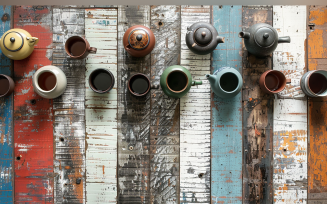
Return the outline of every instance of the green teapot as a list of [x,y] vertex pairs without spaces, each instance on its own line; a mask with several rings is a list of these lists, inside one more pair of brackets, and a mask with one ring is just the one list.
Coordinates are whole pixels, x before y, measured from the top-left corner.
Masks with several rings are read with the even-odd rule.
[[187,94],[191,87],[191,86],[200,85],[202,84],[202,81],[193,81],[190,73],[187,69],[182,66],[178,65],[174,65],[165,69],[160,78],[160,85],[164,93],[168,96],[174,98],[180,98]]

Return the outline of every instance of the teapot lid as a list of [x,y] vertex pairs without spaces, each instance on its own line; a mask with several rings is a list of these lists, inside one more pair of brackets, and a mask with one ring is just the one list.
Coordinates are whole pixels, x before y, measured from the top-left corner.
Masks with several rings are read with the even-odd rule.
[[197,44],[204,46],[208,44],[212,41],[212,34],[210,30],[208,28],[202,27],[203,28],[199,28],[195,31],[194,35],[194,39]]
[[15,52],[21,49],[24,43],[24,39],[22,35],[18,32],[14,31],[11,31],[6,34],[3,39],[3,45],[8,51]]
[[129,35],[128,40],[129,45],[133,48],[137,50],[141,50],[146,48],[149,44],[150,41],[150,37],[146,30],[145,30],[141,28],[137,28],[137,29],[132,30]]
[[276,38],[275,33],[271,28],[265,27],[260,27],[256,32],[254,37],[255,41],[259,46],[264,47],[268,47],[272,45],[275,41]]

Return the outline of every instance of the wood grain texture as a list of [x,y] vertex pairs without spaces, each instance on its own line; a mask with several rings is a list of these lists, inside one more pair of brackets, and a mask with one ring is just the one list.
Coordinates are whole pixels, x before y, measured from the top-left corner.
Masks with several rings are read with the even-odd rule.
[[[274,203],[306,203],[307,197],[307,99],[303,93],[295,94],[289,93],[285,93],[277,94],[280,96],[274,100],[274,137],[273,135],[274,152],[273,156],[274,160],[273,189],[274,187]],[[291,44],[279,44],[277,48],[273,54],[274,58],[273,69],[281,71],[288,77],[293,78],[291,85],[292,89],[297,90],[300,88],[299,81],[300,77],[305,73],[307,68],[305,64],[306,22],[306,6],[273,6],[273,26],[277,31],[279,36],[290,36],[291,40]],[[285,88],[286,91],[291,89]]]
[[85,9],[77,9],[53,8],[53,41],[54,45],[53,56],[53,65],[61,68],[66,75],[67,79],[67,87],[63,95],[55,99],[53,104],[54,114],[54,168],[55,177],[54,192],[54,203],[85,203],[85,101],[85,60],[70,59],[64,49],[64,44],[69,37],[75,35],[84,36],[84,23]]
[[210,178],[210,147],[211,127],[210,119],[211,115],[210,102],[210,84],[205,78],[205,74],[210,73],[210,54],[204,55],[198,55],[189,50],[186,44],[185,39],[187,28],[196,22],[203,22],[210,23],[210,6],[188,6],[182,5],[181,12],[181,60],[180,65],[189,70],[192,75],[193,80],[203,80],[203,85],[193,86],[188,93],[180,99],[180,185],[180,203],[210,203]]
[[[327,204],[327,179],[326,174],[327,168],[326,163],[327,159],[326,152],[327,144],[326,140],[327,130],[326,131],[327,115],[326,111],[327,106],[327,102],[326,98],[309,98],[308,116],[309,134],[310,139],[309,140],[308,173],[308,204]],[[327,70],[327,17],[327,6],[309,6],[308,9],[309,25],[314,24],[314,26],[311,30],[308,26],[308,67],[309,71],[314,70]]]
[[118,203],[131,204],[146,204],[150,202],[150,156],[149,152],[150,144],[150,94],[140,97],[135,97],[129,93],[127,83],[130,77],[136,73],[142,73],[150,77],[151,68],[150,55],[140,58],[136,58],[129,55],[125,50],[123,46],[123,35],[128,28],[135,25],[142,25],[150,28],[150,6],[144,5],[134,6],[118,6],[118,77],[117,81],[118,91]]
[[[13,168],[13,93],[9,96],[0,98],[0,199],[1,203],[13,203],[13,179],[14,175]],[[11,12],[11,6],[0,6],[0,16],[1,20],[0,25],[0,37],[7,31],[11,28],[12,13]],[[13,73],[12,64],[11,60],[4,55],[0,49],[0,74],[4,74],[13,78]]]
[[[14,149],[15,163],[15,180],[14,199],[16,203],[42,203],[53,203],[53,119],[52,100],[42,98],[34,92],[32,84],[32,77],[36,70],[46,65],[50,65],[52,60],[52,23],[51,18],[52,14],[50,6],[15,6],[13,10],[14,18],[14,27],[23,29],[27,31],[34,37],[38,37],[39,41],[31,55],[27,59],[14,61],[14,79],[15,83],[14,98],[14,141],[15,145]],[[35,100],[35,106],[31,101]]]
[[95,93],[89,86],[89,77],[91,72],[96,69],[101,68],[109,70],[117,80],[117,9],[85,9],[85,36],[91,46],[97,48],[97,53],[89,55],[86,60],[85,85],[85,111],[86,133],[86,203],[116,203],[117,193],[117,176],[116,172],[117,158],[117,82],[109,92],[102,94]]
[[[212,114],[211,129],[212,133],[211,146],[211,203],[242,203],[242,94],[241,92],[235,97],[228,99],[220,98],[212,92],[211,94]],[[225,43],[219,44],[212,54],[212,64],[211,73],[215,72],[222,67],[233,67],[242,74],[242,39],[237,36],[242,27],[242,6],[230,6],[224,5],[222,6],[212,6],[212,21],[220,36],[225,37]]]
[[[273,96],[262,92],[259,86],[259,79],[262,73],[268,70],[272,69],[272,58],[268,57],[259,59],[250,53],[248,53],[243,42],[243,56],[242,60],[243,72],[243,81],[244,81],[242,94],[243,108],[243,195],[243,204],[256,203],[272,203],[273,196],[272,179],[273,172],[272,163],[272,150],[273,146],[272,142],[273,132]],[[242,28],[244,32],[246,30],[251,26],[258,23],[266,23],[272,25],[272,6],[243,6],[243,21]]]
[[[178,203],[179,199],[179,133],[180,109],[179,99],[170,98],[164,94],[161,89],[151,89],[150,131],[150,166],[151,170],[150,177],[150,203],[165,204],[172,203]],[[156,38],[156,44],[151,54],[151,82],[155,85],[159,85],[160,77],[165,68],[180,63],[180,11],[180,6],[168,6],[151,6],[151,28]]]

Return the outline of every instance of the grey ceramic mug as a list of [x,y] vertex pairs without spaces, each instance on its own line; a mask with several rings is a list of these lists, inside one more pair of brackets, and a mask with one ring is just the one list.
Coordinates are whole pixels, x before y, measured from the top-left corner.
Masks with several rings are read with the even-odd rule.
[[327,96],[327,71],[323,70],[314,70],[306,73],[302,76],[300,84],[302,90],[307,96],[314,97],[323,97]]

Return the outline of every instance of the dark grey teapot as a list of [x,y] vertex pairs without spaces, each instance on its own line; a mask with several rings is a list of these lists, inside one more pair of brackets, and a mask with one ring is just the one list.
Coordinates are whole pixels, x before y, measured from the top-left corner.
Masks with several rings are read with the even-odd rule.
[[282,37],[278,37],[278,33],[277,32],[273,27],[268,24],[263,23],[259,23],[252,26],[251,26],[247,32],[243,32],[243,31],[239,33],[239,37],[244,38],[244,43],[246,47],[247,51],[256,56],[261,57],[265,57],[271,54],[276,48],[279,42],[280,43],[290,43],[290,37],[288,36]]
[[190,27],[187,28],[186,39],[186,43],[189,49],[193,52],[200,55],[205,55],[210,53],[216,48],[219,43],[224,43],[224,37],[222,37],[218,36],[218,33],[216,29],[211,24],[203,22],[193,23]]

